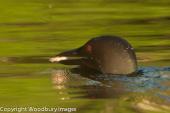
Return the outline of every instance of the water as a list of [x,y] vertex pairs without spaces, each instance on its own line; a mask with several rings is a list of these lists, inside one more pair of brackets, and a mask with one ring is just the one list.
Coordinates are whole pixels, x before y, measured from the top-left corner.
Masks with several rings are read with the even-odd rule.
[[[60,99],[62,100],[79,99],[83,100],[90,99],[93,101],[99,101],[100,105],[102,108],[102,110],[97,110],[101,111],[106,110],[106,111],[103,112],[114,112],[116,109],[118,112],[122,112],[121,110],[126,109],[130,111],[127,112],[135,112],[139,110],[145,110],[151,112],[169,112],[170,108],[169,109],[170,97],[169,93],[170,89],[169,83],[170,79],[170,68],[168,67],[161,68],[153,67],[142,67],[139,69],[142,73],[142,74],[138,76],[130,77],[126,76],[112,75],[93,74],[85,73],[87,74],[82,73],[78,74],[72,73],[67,69],[57,69],[52,71],[52,81],[54,89],[58,90],[60,95],[66,93],[70,95],[65,97],[64,96]],[[92,109],[96,109],[94,104]],[[121,103],[119,107],[119,102]],[[104,100],[104,104],[103,106],[103,102]],[[126,107],[124,108],[122,109],[122,107]],[[64,88],[65,92],[63,90]],[[108,109],[109,106],[109,110],[106,109]],[[81,91],[76,91],[79,90]]]
[[[147,0],[143,1],[139,0],[67,0],[6,0],[0,2],[1,15],[0,16],[0,107],[45,107],[56,107],[77,108],[77,113],[164,113],[170,113],[170,48],[169,26],[170,8],[169,6],[170,0],[156,0],[158,1]],[[59,65],[61,64],[53,64],[48,61],[49,58],[63,51],[78,47],[82,45],[88,40],[95,36],[106,35],[115,35],[123,37],[131,43],[135,49],[137,56],[140,74],[132,77],[126,76],[104,75],[87,72],[83,72],[75,73],[74,67]]]

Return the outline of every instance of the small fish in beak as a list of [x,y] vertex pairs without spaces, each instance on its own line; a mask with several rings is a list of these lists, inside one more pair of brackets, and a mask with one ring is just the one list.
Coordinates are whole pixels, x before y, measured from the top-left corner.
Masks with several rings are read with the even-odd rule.
[[51,62],[59,62],[63,60],[67,60],[69,58],[65,57],[53,57],[48,60]]

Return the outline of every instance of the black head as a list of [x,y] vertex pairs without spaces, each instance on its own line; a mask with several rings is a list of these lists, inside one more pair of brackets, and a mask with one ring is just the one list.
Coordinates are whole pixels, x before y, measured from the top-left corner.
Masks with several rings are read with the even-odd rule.
[[94,38],[88,41],[87,43],[80,47],[79,48],[64,52],[63,52],[59,54],[55,57],[50,59],[50,61],[55,62],[55,61],[66,65],[77,65],[85,67],[88,67],[99,71],[103,73],[120,74],[129,74],[135,72],[137,67],[136,57],[132,47],[127,41],[119,37],[113,36],[102,36],[100,37]]

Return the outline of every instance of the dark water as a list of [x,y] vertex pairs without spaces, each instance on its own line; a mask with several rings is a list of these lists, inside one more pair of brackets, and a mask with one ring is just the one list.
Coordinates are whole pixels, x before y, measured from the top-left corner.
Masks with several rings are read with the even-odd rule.
[[[64,89],[67,90],[71,89],[73,90],[64,92],[70,94],[70,97],[65,97],[65,99],[85,99],[100,100],[99,102],[103,100],[103,98],[106,103],[116,103],[121,101],[122,102],[120,106],[119,106],[112,104],[107,106],[103,105],[103,109],[101,110],[107,110],[107,107],[110,107],[109,111],[104,111],[107,112],[114,112],[115,108],[115,106],[119,113],[122,109],[121,107],[125,107],[127,108],[123,108],[123,109],[127,109],[128,112],[144,110],[152,112],[169,112],[170,97],[169,93],[170,89],[169,83],[170,79],[170,67],[159,68],[157,67],[140,67],[139,70],[142,74],[132,77],[116,75],[88,74],[89,73],[84,74],[84,73],[79,74],[71,73],[70,70],[66,69],[59,69],[53,70],[52,76],[52,80],[54,87],[56,90],[60,90]],[[77,89],[81,91],[76,91]],[[128,103],[127,107],[126,105]]]

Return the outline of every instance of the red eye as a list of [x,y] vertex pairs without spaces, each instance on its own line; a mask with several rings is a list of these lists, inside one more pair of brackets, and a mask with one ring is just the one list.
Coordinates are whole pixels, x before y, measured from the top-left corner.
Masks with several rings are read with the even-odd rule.
[[92,52],[92,48],[91,45],[87,45],[86,50],[87,52],[91,53]]

